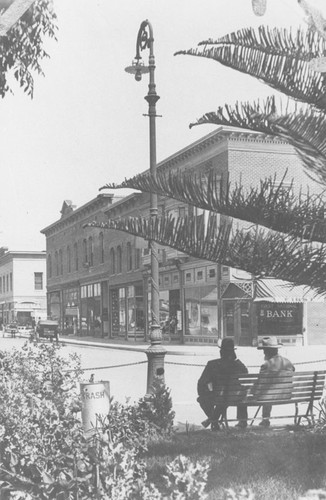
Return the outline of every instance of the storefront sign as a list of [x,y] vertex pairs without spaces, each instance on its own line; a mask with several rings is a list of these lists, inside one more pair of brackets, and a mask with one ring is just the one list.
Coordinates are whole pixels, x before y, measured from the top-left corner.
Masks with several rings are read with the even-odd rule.
[[258,335],[295,335],[302,334],[302,328],[303,308],[302,303],[262,303],[257,304],[258,320]]

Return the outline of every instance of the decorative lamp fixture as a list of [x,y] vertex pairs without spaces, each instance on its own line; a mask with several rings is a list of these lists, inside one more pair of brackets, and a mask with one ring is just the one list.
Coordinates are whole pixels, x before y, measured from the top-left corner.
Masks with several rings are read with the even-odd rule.
[[135,76],[135,80],[137,81],[141,81],[143,73],[144,74],[149,73],[150,70],[148,66],[145,66],[144,62],[139,59],[135,58],[132,62],[132,65],[125,68],[125,71],[130,74],[134,74]]

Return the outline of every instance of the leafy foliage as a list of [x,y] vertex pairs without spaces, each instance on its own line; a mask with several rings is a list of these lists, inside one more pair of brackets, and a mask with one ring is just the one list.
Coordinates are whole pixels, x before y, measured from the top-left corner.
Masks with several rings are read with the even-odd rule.
[[56,15],[53,8],[53,4],[52,0],[36,0],[21,18],[9,31],[6,37],[0,37],[0,96],[3,97],[9,92],[13,92],[8,79],[8,75],[12,73],[19,84],[28,95],[33,97],[34,87],[33,72],[43,75],[41,64],[42,59],[49,57],[44,47],[44,37],[56,39]]
[[172,463],[167,466],[167,473],[166,480],[168,487],[173,493],[169,498],[176,500],[186,500],[190,499],[197,500],[205,500],[208,496],[205,491],[210,465],[210,460],[192,461],[187,457],[180,455]]

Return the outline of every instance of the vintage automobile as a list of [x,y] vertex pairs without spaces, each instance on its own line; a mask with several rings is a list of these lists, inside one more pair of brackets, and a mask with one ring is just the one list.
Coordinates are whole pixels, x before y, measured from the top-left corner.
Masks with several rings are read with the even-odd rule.
[[6,325],[5,330],[4,329],[5,333],[6,333],[12,336],[12,337],[16,337],[16,335],[18,332],[18,327],[16,323],[8,323],[10,324]]
[[29,325],[18,325],[18,332],[20,337],[25,337],[29,338],[31,334],[35,333],[34,332],[34,329]]
[[38,340],[47,339],[51,341],[55,340],[58,341],[59,339],[59,325],[58,321],[52,320],[40,320],[37,324],[35,332],[35,339]]

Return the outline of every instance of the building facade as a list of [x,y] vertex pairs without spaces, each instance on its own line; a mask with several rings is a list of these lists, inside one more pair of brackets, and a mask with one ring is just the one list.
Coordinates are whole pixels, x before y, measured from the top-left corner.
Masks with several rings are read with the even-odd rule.
[[[148,338],[150,302],[150,256],[146,240],[118,231],[86,227],[85,223],[138,215],[149,216],[149,194],[136,193],[116,201],[112,194],[101,194],[76,210],[70,201],[64,201],[59,220],[42,230],[46,238],[48,315],[59,320],[64,332],[92,336],[105,336],[132,341],[142,340]],[[238,345],[256,345],[258,336],[273,332],[289,343],[319,343],[322,337],[320,317],[326,318],[326,310],[323,298],[314,299],[298,288],[292,294],[280,292],[285,285],[257,287],[253,275],[211,262],[198,260],[167,247],[159,247],[160,291],[160,322],[164,340],[197,344],[213,344],[221,337],[232,336]],[[292,147],[278,138],[221,126],[214,132],[204,137],[158,164],[158,169],[169,171],[206,172],[214,168],[222,183],[230,182],[233,186],[240,182],[244,188],[259,185],[260,181],[276,173],[279,182],[286,172],[285,187],[288,180],[288,189],[317,192],[318,188],[303,171],[301,164]],[[158,197],[158,215],[167,215],[205,217],[205,212],[171,199]],[[308,304],[312,312],[308,318]]]
[[2,247],[0,250],[0,320],[1,324],[7,324],[14,321],[21,325],[33,325],[40,318],[44,320],[47,316],[46,291],[46,251],[35,251],[31,252],[27,251],[10,251],[6,248]]

